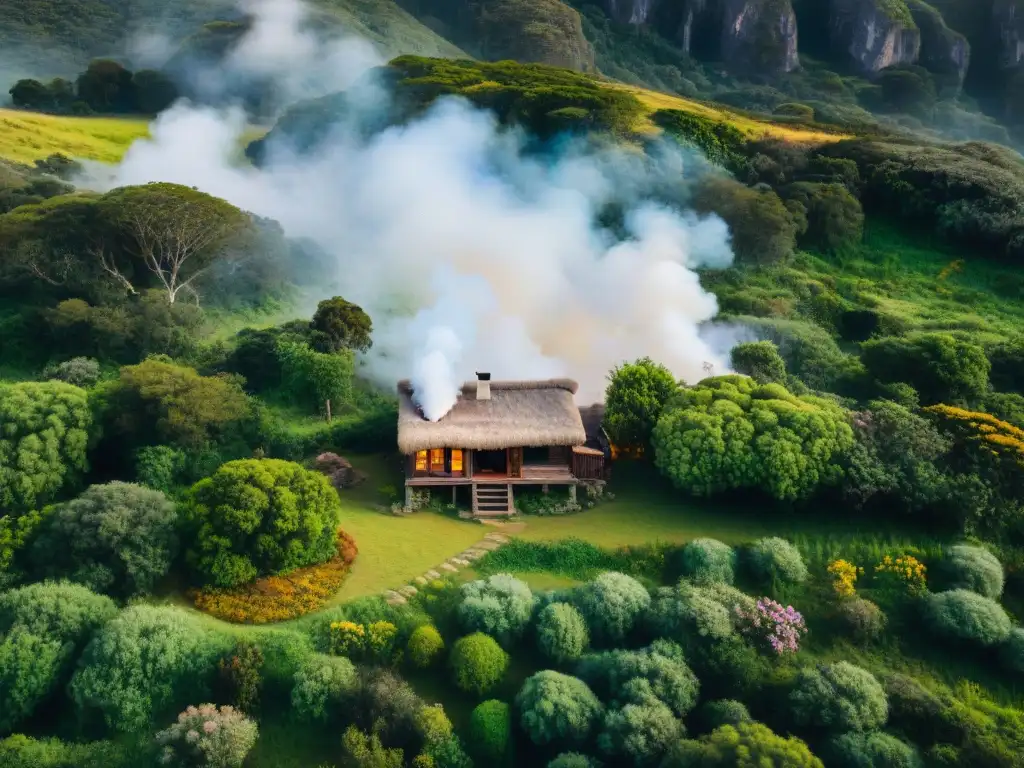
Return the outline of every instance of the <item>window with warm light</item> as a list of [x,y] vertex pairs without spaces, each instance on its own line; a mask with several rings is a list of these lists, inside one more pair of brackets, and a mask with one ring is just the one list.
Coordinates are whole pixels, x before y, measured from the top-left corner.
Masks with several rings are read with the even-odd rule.
[[443,448],[441,449],[430,449],[430,472],[444,472],[445,468],[445,452]]
[[427,450],[421,450],[416,452],[415,459],[415,472],[427,472]]
[[463,472],[463,451],[460,449],[452,449],[451,454],[451,470],[453,474]]

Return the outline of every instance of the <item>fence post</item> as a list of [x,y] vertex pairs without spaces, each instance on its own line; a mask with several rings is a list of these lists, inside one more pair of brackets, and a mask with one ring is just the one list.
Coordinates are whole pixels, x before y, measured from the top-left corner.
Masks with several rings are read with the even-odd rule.
[[326,399],[326,417],[328,422],[332,422],[331,403],[330,399]]

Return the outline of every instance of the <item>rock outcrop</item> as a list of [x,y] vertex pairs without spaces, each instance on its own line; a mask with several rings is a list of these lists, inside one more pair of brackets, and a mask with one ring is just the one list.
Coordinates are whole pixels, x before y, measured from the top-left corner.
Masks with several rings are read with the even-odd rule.
[[526,62],[537,62],[587,72],[595,70],[594,53],[583,32],[580,13],[559,0],[532,0],[528,3],[511,0],[487,0],[483,2],[470,4],[480,8],[477,22],[478,46],[482,57],[489,60],[513,59]]
[[[607,15],[617,23],[640,25],[648,24],[656,5],[660,4],[658,0],[605,0],[604,9]],[[672,2],[676,0],[660,0],[660,2]]]
[[830,11],[830,34],[833,46],[846,52],[858,68],[865,74],[873,74],[883,69],[900,64],[915,63],[920,55],[921,45],[921,35],[904,0],[831,0]]
[[367,480],[365,474],[353,468],[348,460],[336,454],[328,452],[318,455],[315,461],[315,469],[327,476],[333,486],[339,490],[350,488]]
[[1024,3],[1019,0],[995,0],[993,7],[993,21],[1000,44],[999,58],[1002,67],[1016,67],[1024,58]]
[[721,48],[722,59],[731,69],[771,74],[792,71],[799,66],[797,47],[797,19],[790,0],[723,0],[723,24]]
[[969,66],[971,49],[966,37],[948,27],[942,15],[931,6],[921,0],[907,0],[907,4],[921,35],[921,43],[919,63],[936,74],[953,78],[958,85],[962,84]]

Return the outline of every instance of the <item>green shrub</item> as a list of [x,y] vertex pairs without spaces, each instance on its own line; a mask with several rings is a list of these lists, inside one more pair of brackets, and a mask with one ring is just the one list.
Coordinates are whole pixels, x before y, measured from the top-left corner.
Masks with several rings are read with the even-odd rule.
[[358,687],[358,680],[355,667],[348,658],[317,654],[305,661],[294,675],[294,684],[291,694],[291,708],[299,719],[327,722],[334,720],[350,702]]
[[736,554],[732,548],[722,542],[712,539],[697,539],[686,544],[681,553],[681,572],[684,577],[699,585],[714,583],[732,584],[735,577]]
[[206,695],[216,661],[226,650],[227,640],[202,630],[187,613],[175,608],[137,605],[127,609],[102,627],[86,648],[70,686],[71,696],[82,716],[97,712],[102,715],[108,727],[121,732],[136,732],[148,726],[155,715],[180,701]]
[[511,710],[507,703],[496,700],[488,700],[476,706],[471,713],[469,728],[469,740],[473,753],[481,763],[504,765],[511,758]]
[[698,740],[681,740],[670,752],[662,764],[662,768],[688,768],[695,765],[710,768],[732,768],[736,766],[785,766],[789,768],[824,768],[822,761],[813,755],[803,741],[795,737],[784,738],[774,733],[765,725],[758,723],[743,723],[737,726],[725,725]]
[[229,706],[218,707],[212,704],[204,704],[197,707],[190,706],[178,716],[177,722],[156,734],[156,742],[160,749],[160,763],[177,768],[193,768],[197,766],[217,766],[221,768],[241,768],[246,757],[255,745],[258,735],[258,725],[243,714]]
[[311,328],[322,340],[321,351],[333,353],[348,349],[366,352],[372,345],[372,321],[363,309],[339,296],[319,302],[310,324]]
[[697,677],[685,662],[682,649],[672,641],[658,640],[646,648],[635,650],[616,650],[587,655],[582,658],[576,669],[577,676],[583,681],[604,701],[621,698],[623,690],[632,681],[641,680],[647,685],[646,694],[662,702],[678,717],[684,717],[696,704],[700,687]]
[[717,597],[704,587],[696,587],[681,581],[675,588],[662,588],[658,590],[647,614],[647,623],[656,636],[667,638],[696,638],[714,641],[728,637],[735,632],[735,606],[723,604]]
[[87,357],[76,357],[55,365],[48,365],[43,372],[43,378],[62,381],[77,387],[88,388],[95,384],[98,380],[100,375],[100,366],[98,361]]
[[110,598],[96,594],[83,586],[66,582],[41,582],[0,593],[0,636],[19,626],[36,635],[54,638],[63,644],[70,643],[73,648],[81,649],[97,630],[117,615],[117,607]]
[[806,182],[797,182],[786,187],[782,193],[789,203],[798,203],[806,211],[807,229],[799,238],[800,243],[826,253],[843,251],[856,246],[863,240],[864,214],[860,201],[842,184],[822,184]]
[[634,362],[617,366],[609,375],[609,383],[605,397],[606,407],[603,422],[603,426],[612,442],[619,446],[630,447],[648,446],[652,432],[667,401],[679,388],[678,382],[668,369],[648,358],[642,358]]
[[1010,669],[1019,673],[1024,673],[1024,629],[1018,628],[1014,628],[1006,641],[1000,650],[1004,664]]
[[576,608],[567,603],[556,602],[547,605],[539,612],[536,627],[538,647],[546,658],[556,663],[561,664],[578,659],[586,649],[589,643],[589,635],[584,618]]
[[63,382],[51,381],[46,383],[30,382],[0,385],[0,468],[0,508],[16,511],[25,511],[47,501],[87,469],[87,444],[92,423],[92,413],[84,390]]
[[598,768],[594,760],[586,755],[575,752],[566,752],[558,755],[547,764],[547,768]]
[[807,580],[808,572],[799,551],[789,541],[776,537],[767,537],[757,541],[747,550],[747,562],[753,574],[764,583],[776,581],[782,584],[798,584]]
[[282,389],[293,400],[313,412],[324,410],[329,400],[335,412],[341,411],[343,407],[351,402],[354,394],[355,359],[352,350],[347,349],[332,353],[318,352],[305,343],[279,340],[276,347],[282,373]]
[[58,506],[49,524],[33,545],[33,559],[38,571],[52,577],[64,577],[87,586],[98,592],[107,592],[124,597],[149,593],[168,571],[177,551],[177,514],[174,505],[162,492],[141,486],[116,481],[103,485],[93,485],[77,498]]
[[526,583],[508,574],[496,574],[484,580],[478,580],[464,585],[461,589],[462,601],[459,606],[458,613],[461,625],[468,631],[482,632],[492,636],[508,647],[523,635],[532,617],[534,602],[533,594]]
[[887,621],[885,613],[874,603],[862,598],[857,597],[841,601],[837,609],[837,616],[841,630],[857,643],[869,643],[878,639],[884,631]]
[[1012,629],[1010,618],[998,603],[977,593],[962,589],[928,594],[925,599],[924,612],[927,625],[937,634],[950,640],[970,642],[983,646],[994,646],[1008,639]]
[[739,701],[731,699],[722,699],[707,702],[699,709],[699,719],[704,729],[711,731],[723,726],[728,725],[735,727],[745,723],[754,722],[745,704]]
[[906,382],[920,393],[922,405],[941,403],[953,404],[972,401],[982,395],[988,387],[990,364],[982,347],[947,333],[914,333],[903,337],[887,337],[869,340],[862,345],[862,359],[869,373],[879,381],[887,383]]
[[914,747],[886,733],[874,731],[845,733],[832,740],[830,765],[834,765],[838,768],[921,768],[923,762]]
[[455,682],[461,690],[478,695],[485,693],[500,681],[508,668],[509,656],[494,639],[485,634],[478,632],[457,640],[452,649],[450,660]]
[[185,517],[190,527],[190,541],[186,554],[189,563],[203,583],[220,587],[231,587],[251,582],[258,577],[324,562],[335,555],[337,528],[340,522],[341,506],[337,493],[325,476],[294,463],[271,459],[228,461],[212,475],[193,486]]
[[61,667],[65,655],[61,643],[53,639],[36,635],[21,627],[17,627],[0,639],[0,698],[4,703],[0,716],[0,733],[10,733],[57,687]]
[[738,373],[749,376],[759,384],[774,383],[784,383],[786,379],[786,372],[785,363],[780,354],[776,345],[770,341],[757,341],[737,344],[730,352],[730,358],[732,366]]
[[264,656],[259,646],[245,641],[238,641],[231,652],[218,662],[218,683],[217,690],[223,700],[230,701],[235,708],[249,714],[258,714],[262,684],[262,670],[264,663]]
[[128,768],[133,765],[141,765],[141,756],[131,755],[123,745],[108,741],[101,741],[86,743],[67,743],[55,738],[43,739],[34,739],[18,733],[0,741],[0,764],[7,768]]
[[[606,712],[598,740],[598,748],[617,765],[621,764],[639,766],[657,764],[670,746],[682,736],[684,729],[681,722],[668,707],[655,698],[646,697],[641,694],[621,707]],[[643,686],[630,686],[636,688]]]
[[814,120],[815,113],[813,108],[805,104],[797,103],[784,103],[777,106],[774,110],[775,115],[799,118],[800,120],[809,122]]
[[416,628],[410,636],[407,647],[407,655],[411,663],[418,668],[427,668],[434,664],[444,650],[444,642],[437,628],[432,625],[426,624]]
[[586,620],[592,640],[596,643],[613,645],[619,643],[630,633],[640,616],[650,605],[651,598],[645,587],[632,577],[616,572],[606,572],[577,589],[573,597],[573,602]]
[[734,168],[740,165],[746,148],[747,140],[743,133],[726,121],[718,121],[687,111],[662,109],[654,113],[652,120],[680,143],[698,149],[710,162],[728,168]]
[[870,672],[844,661],[802,670],[789,697],[795,719],[800,723],[820,727],[839,732],[850,731],[869,731],[883,726],[888,716],[888,705],[885,693],[881,685]]
[[689,659],[702,684],[705,697],[738,697],[746,698],[758,691],[771,670],[770,660],[739,636],[733,635],[723,640],[699,645],[690,652]]
[[419,736],[420,714],[425,704],[408,682],[388,668],[360,668],[359,699],[347,709],[351,714],[355,714],[357,722],[364,727],[376,729],[388,743],[411,743]]
[[183,471],[187,465],[187,456],[183,450],[169,446],[146,446],[136,451],[136,477],[141,484],[169,495],[174,490]]
[[841,458],[855,442],[847,412],[833,402],[812,396],[797,397],[778,384],[759,385],[746,376],[732,375],[709,378],[685,390],[666,407],[652,437],[656,467],[677,488],[689,494],[707,496],[731,490],[758,489],[780,500],[795,500],[809,496],[821,486],[835,483],[842,477]]
[[988,550],[982,547],[963,545],[957,545],[950,548],[943,559],[942,564],[953,588],[970,590],[990,599],[998,599],[1003,592],[1004,580],[1003,567],[997,558]]
[[516,706],[520,714],[520,726],[531,741],[538,746],[551,745],[576,746],[586,742],[603,715],[603,707],[588,686],[579,679],[553,671],[545,670],[534,674],[526,680],[516,698]]

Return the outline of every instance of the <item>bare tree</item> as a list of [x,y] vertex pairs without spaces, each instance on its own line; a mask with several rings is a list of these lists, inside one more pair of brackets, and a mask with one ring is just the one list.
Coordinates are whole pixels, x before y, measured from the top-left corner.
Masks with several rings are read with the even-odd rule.
[[[183,195],[148,191],[125,205],[119,218],[124,230],[132,240],[134,253],[159,281],[167,295],[169,303],[174,303],[182,292],[191,294],[198,304],[199,295],[194,284],[213,264],[224,248],[229,238],[240,226],[242,218],[237,211],[221,201],[198,195]],[[101,260],[104,269],[134,292],[131,286],[111,260]]]

